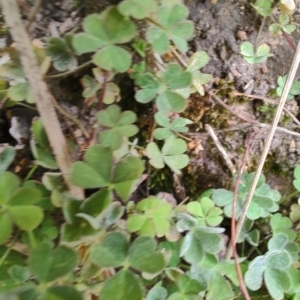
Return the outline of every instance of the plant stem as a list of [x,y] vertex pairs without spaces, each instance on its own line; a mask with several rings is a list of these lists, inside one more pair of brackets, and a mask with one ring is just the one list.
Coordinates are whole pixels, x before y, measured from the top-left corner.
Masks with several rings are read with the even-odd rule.
[[295,195],[299,194],[299,191],[295,191],[283,197],[278,203],[278,204],[282,204],[283,203],[287,200],[293,197],[293,196],[297,196]]
[[91,60],[83,64],[72,70],[64,72],[64,73],[57,74],[53,75],[49,75],[45,76],[46,79],[55,78],[59,78],[67,76],[72,74],[88,66],[94,62]]
[[146,20],[153,24],[162,29],[165,29],[162,25],[158,23],[154,20],[151,18],[148,17],[144,19],[146,19]]
[[37,245],[37,243],[35,237],[33,233],[33,231],[28,231],[29,241],[30,241],[30,245],[32,249],[36,247]]
[[37,169],[38,168],[38,164],[36,163],[34,163],[33,167],[31,169],[24,180],[25,181],[29,180],[33,174]]
[[265,25],[266,17],[264,17],[261,24],[257,37],[255,43],[254,47],[256,52],[256,49],[257,51],[259,41],[264,25]]

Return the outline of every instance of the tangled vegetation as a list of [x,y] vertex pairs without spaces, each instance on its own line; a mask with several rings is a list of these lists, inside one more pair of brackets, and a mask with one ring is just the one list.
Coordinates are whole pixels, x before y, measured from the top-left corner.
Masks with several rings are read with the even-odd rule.
[[[49,38],[45,48],[34,48],[41,71],[46,78],[51,64],[58,72],[73,72],[81,68],[79,58],[92,57],[84,65],[93,65],[92,72],[86,73],[81,80],[85,104],[98,98],[96,120],[91,131],[84,134],[84,129],[80,128],[85,139],[84,148],[72,165],[70,175],[71,184],[85,191],[83,200],[70,193],[61,173],[57,171],[61,167],[55,157],[42,120],[38,118],[32,121],[30,147],[35,162],[25,178],[20,178],[9,169],[16,157],[16,148],[7,145],[0,155],[0,295],[0,299],[18,299],[73,300],[88,299],[110,300],[125,299],[140,300],[243,299],[300,299],[299,238],[294,226],[300,219],[300,204],[292,204],[289,216],[280,212],[280,205],[300,192],[300,167],[295,166],[294,181],[295,192],[284,198],[267,184],[265,176],[261,175],[248,210],[243,209],[255,173],[237,172],[233,175],[232,189],[214,188],[205,191],[195,199],[187,198],[179,204],[175,199],[149,193],[149,180],[151,169],[170,169],[177,177],[189,163],[188,146],[186,136],[192,121],[179,115],[187,108],[190,95],[198,92],[202,97],[207,93],[205,86],[213,77],[200,71],[210,61],[206,51],[196,52],[187,59],[181,53],[187,53],[189,39],[193,36],[194,24],[188,18],[188,8],[178,0],[124,0],[116,6],[110,6],[99,14],[88,15],[83,21],[82,32]],[[11,49],[9,59],[1,65],[0,75],[7,80],[1,82],[3,99],[9,99],[6,105],[13,106],[23,102],[33,106],[37,101],[15,50]],[[138,117],[134,111],[122,109],[117,75],[126,71],[136,86],[134,101],[152,106],[154,125],[146,143],[136,138],[140,129],[136,124]],[[290,22],[293,1],[280,0],[279,6],[282,10],[279,21],[270,26],[271,34],[292,33],[296,26]],[[267,45],[254,45],[245,41],[241,46],[241,53],[249,64],[262,62],[272,55]],[[252,7],[264,18],[270,16],[277,4],[270,0],[258,0]],[[232,226],[244,213],[245,219],[239,233],[228,230],[230,222]],[[289,99],[299,94],[299,82],[295,82],[289,94]],[[277,93],[281,95],[287,77],[279,77]],[[74,137],[68,136],[69,149],[75,153],[79,146],[74,144]],[[38,167],[42,167],[42,176],[32,176]],[[172,60],[167,62],[164,55],[172,53]],[[144,198],[138,188],[146,190]],[[144,29],[140,32],[137,24]]]

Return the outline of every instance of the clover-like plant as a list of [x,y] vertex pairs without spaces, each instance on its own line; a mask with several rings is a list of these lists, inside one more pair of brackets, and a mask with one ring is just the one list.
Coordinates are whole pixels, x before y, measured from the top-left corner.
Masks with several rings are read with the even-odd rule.
[[77,59],[76,59],[72,43],[73,37],[73,35],[68,34],[63,37],[65,38],[55,37],[51,37],[48,41],[46,48],[46,52],[53,62],[54,67],[59,71],[71,70],[75,69],[78,65]]
[[93,62],[98,66],[105,70],[115,70],[118,72],[125,72],[130,67],[131,61],[131,54],[123,48],[118,45],[123,44],[128,42],[134,38],[136,34],[136,28],[134,23],[120,13],[117,7],[110,7],[100,14],[91,14],[84,19],[83,26],[85,32],[76,34],[73,39],[73,45],[78,54],[93,52],[97,51],[93,56]]
[[[117,232],[107,233],[101,243],[93,245],[90,250],[90,258],[94,263],[100,267],[106,267],[121,268],[117,273],[105,281],[99,297],[104,300],[123,299],[133,299],[138,300],[142,299],[142,289],[139,278],[135,271],[153,274],[159,273],[165,266],[165,261],[163,256],[160,252],[156,250],[157,244],[155,240],[150,237],[139,237],[129,244],[129,240],[123,233]],[[116,293],[116,287],[118,287],[118,293]]]
[[[248,219],[253,220],[263,217],[267,217],[270,213],[275,212],[280,208],[277,203],[281,198],[280,193],[276,190],[271,189],[269,185],[265,183],[265,177],[261,176],[258,184],[255,191],[253,198],[246,215]],[[232,212],[233,192],[229,191],[225,189],[215,189],[212,194],[212,198],[216,205],[219,206],[224,207],[224,214],[228,217],[232,217]],[[249,189],[251,184],[251,181],[253,177],[253,173],[249,174],[244,173],[243,178],[239,186],[239,188],[236,206],[236,219],[240,216]]]
[[249,267],[245,275],[245,282],[247,286],[250,290],[255,291],[259,289],[262,285],[264,280],[267,289],[273,299],[283,299],[285,293],[290,289],[291,285],[291,279],[289,275],[289,270],[292,264],[292,260],[291,257],[287,251],[283,249],[284,250],[272,250],[268,251],[265,255],[261,256],[257,256],[249,265]]
[[5,172],[0,175],[0,222],[1,226],[0,237],[0,244],[5,243],[12,233],[13,225],[17,225],[22,230],[27,231],[31,231],[37,227],[41,222],[44,215],[42,209],[36,205],[42,197],[38,189],[26,187],[20,187],[20,179],[15,175],[9,172]]
[[192,82],[192,76],[191,72],[185,71],[179,64],[175,63],[169,63],[165,72],[158,72],[155,76],[150,73],[146,73],[142,75],[139,79],[141,89],[136,93],[135,97],[138,102],[145,103],[155,100],[158,110],[164,112],[162,113],[167,113],[171,111],[178,112],[182,112],[186,108],[187,104],[186,99],[177,91],[189,87]]
[[265,17],[269,16],[272,12],[272,0],[258,0],[253,4],[251,4],[254,9],[255,9],[258,14],[264,17]]
[[105,110],[103,110],[97,113],[97,120],[99,124],[111,129],[109,129],[101,132],[99,137],[100,141],[103,146],[111,148],[113,150],[118,150],[121,146],[123,142],[124,137],[130,137],[134,135],[138,132],[138,126],[131,124],[136,121],[136,116],[134,112],[130,111],[126,111],[122,112],[119,106],[115,105],[111,105]]
[[155,13],[155,21],[146,33],[147,39],[152,45],[154,51],[162,54],[166,53],[169,49],[170,45],[171,40],[177,48],[181,51],[185,52],[188,48],[186,40],[192,36],[194,29],[194,25],[192,21],[186,20],[188,16],[188,9],[184,5],[176,4],[171,7],[168,7],[163,5],[158,7]]
[[166,115],[161,112],[157,112],[154,117],[157,124],[164,128],[156,128],[154,131],[154,135],[155,139],[160,140],[166,139],[170,136],[175,134],[176,132],[183,133],[188,131],[188,127],[185,125],[188,125],[194,123],[190,120],[185,118],[181,118],[181,117],[176,118],[170,122],[170,121],[167,115]]
[[150,16],[150,14],[154,12],[157,7],[157,2],[154,0],[142,0],[144,1],[136,0],[126,0],[122,2],[118,5],[118,9],[121,14],[125,16],[132,17],[139,20],[143,19]]
[[128,155],[122,158],[114,164],[113,152],[108,148],[101,145],[96,145],[89,148],[84,155],[85,162],[75,162],[72,167],[71,174],[71,179],[74,185],[84,188],[102,188],[106,187],[110,191],[115,190],[123,200],[127,200],[138,184],[141,175],[144,169],[143,163],[140,158]]
[[169,166],[172,171],[180,175],[180,170],[188,165],[189,161],[189,157],[185,154],[183,154],[187,149],[187,145],[185,141],[174,136],[175,135],[170,135],[166,140],[161,150],[160,150],[158,146],[155,142],[151,142],[147,145],[146,150],[147,155],[150,160],[150,164],[156,168],[160,169],[164,167],[165,165]]
[[[186,70],[192,73],[193,81],[192,79],[192,84],[196,90],[200,95],[204,95],[204,90],[203,85],[209,82],[212,78],[211,74],[206,74],[198,71],[208,63],[210,59],[208,55],[205,51],[198,51],[191,56],[188,62],[188,65]],[[193,92],[193,90],[190,91]]]
[[199,226],[213,226],[211,227],[217,226],[222,222],[223,218],[222,216],[223,210],[215,206],[214,202],[209,198],[207,197],[203,197],[198,199],[198,201],[192,201],[187,204],[187,211],[197,219]]
[[[300,94],[300,82],[298,81],[293,81],[292,85],[288,94],[287,99],[290,100],[294,98],[296,96]],[[276,92],[278,96],[281,96],[283,91],[284,87],[287,77],[287,75],[283,76],[279,76],[277,80],[277,83],[278,87],[276,88]]]
[[291,219],[287,217],[283,217],[280,213],[275,213],[277,214],[272,215],[270,219],[270,224],[272,229],[273,235],[275,235],[279,233],[283,233],[287,235],[290,241],[293,241],[296,237],[296,232],[290,228],[292,228],[292,223]]
[[50,169],[56,169],[59,167],[58,166],[51,148],[50,143],[45,130],[42,123],[41,119],[36,119],[33,123],[31,127],[32,134],[30,142],[31,150],[35,159],[37,164],[41,165],[43,167]]
[[15,157],[16,153],[15,149],[13,147],[9,146],[7,147],[5,147],[0,154],[0,175],[4,173],[6,171],[13,161]]
[[283,14],[279,16],[279,23],[274,23],[269,26],[269,31],[273,34],[271,35],[276,36],[278,35],[283,31],[288,34],[289,34],[293,33],[296,29],[296,25],[294,24],[290,24],[290,20],[289,16]]
[[172,206],[168,203],[159,198],[151,196],[141,201],[134,207],[135,211],[134,213],[129,215],[128,220],[127,218],[126,226],[129,232],[139,232],[139,235],[152,237],[156,236],[161,237],[166,235],[170,227],[170,219],[172,210]]
[[252,220],[246,219],[244,223],[240,233],[238,237],[237,242],[240,243],[244,242],[245,240],[250,244],[256,247],[258,246],[260,238],[260,233],[258,229],[251,230],[254,223],[254,221]]
[[[84,90],[82,94],[83,97],[87,99],[96,97],[98,91],[102,89],[103,86],[104,76],[107,76],[107,81],[109,81],[113,78],[114,74],[112,73],[106,74],[98,68],[93,68],[93,74],[95,78],[95,80],[92,76],[86,75],[81,79],[81,83],[84,88]],[[111,104],[120,98],[120,90],[118,86],[114,83],[112,82],[107,82],[105,86],[105,88],[103,98],[103,103],[107,104],[107,105]]]
[[211,254],[216,254],[222,249],[223,245],[223,240],[220,234],[225,230],[221,228],[202,227],[198,225],[198,220],[195,218],[185,213],[179,213],[177,217],[178,221],[176,224],[176,229],[180,232],[188,231],[184,238],[182,243],[180,252],[180,256],[184,258],[188,263],[193,264],[199,263],[204,257],[206,253]]
[[251,64],[255,64],[264,62],[268,59],[266,58],[273,56],[272,52],[271,54],[270,52],[270,48],[267,44],[263,44],[259,46],[257,50],[255,50],[253,45],[250,42],[246,41],[248,42],[243,42],[240,47],[240,51],[246,61]]

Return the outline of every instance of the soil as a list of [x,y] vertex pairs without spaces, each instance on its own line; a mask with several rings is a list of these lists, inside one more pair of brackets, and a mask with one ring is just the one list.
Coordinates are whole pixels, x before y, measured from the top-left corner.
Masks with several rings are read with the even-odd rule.
[[[190,18],[195,24],[196,31],[194,36],[189,42],[190,48],[188,55],[200,50],[206,51],[211,59],[209,63],[202,71],[211,74],[214,79],[207,87],[207,91],[212,91],[237,112],[246,114],[256,121],[270,124],[274,110],[274,106],[268,106],[265,112],[261,112],[259,108],[266,105],[262,100],[232,95],[233,91],[270,98],[271,93],[276,87],[276,81],[278,76],[287,74],[293,57],[293,50],[283,36],[272,37],[268,31],[268,21],[264,27],[258,40],[258,33],[262,20],[255,12],[247,1],[225,0],[212,1],[208,0],[185,0],[190,12]],[[244,149],[245,139],[249,132],[255,132],[247,165],[249,171],[254,170],[262,150],[269,129],[249,125],[229,112],[208,96],[202,97],[194,94],[190,100],[190,104],[185,115],[196,122],[190,135],[192,141],[189,145],[191,158],[191,162],[184,172],[183,176],[175,181],[186,188],[186,194],[194,196],[209,187],[216,187],[226,186],[232,177],[218,150],[204,129],[206,124],[210,124],[214,129],[221,143],[236,166],[240,164]],[[119,0],[95,1],[82,1],[66,0],[54,1],[44,0],[32,27],[31,36],[45,41],[48,36],[58,35],[62,32],[75,32],[85,14],[100,11],[109,4],[117,4]],[[277,132],[275,136],[264,172],[272,187],[284,192],[290,188],[289,176],[296,164],[300,164],[300,138],[289,134]],[[59,101],[74,103],[82,103],[81,88],[79,81],[82,74],[79,72],[63,79],[51,80],[50,85],[51,91]],[[271,52],[275,55],[268,59],[266,63],[255,65],[248,64],[242,57],[239,51],[241,43],[246,40],[256,44],[267,43],[271,48]],[[284,118],[280,126],[299,133],[299,128],[289,119]],[[293,113],[297,115],[298,103],[294,100],[289,102],[289,107],[293,106]],[[292,38],[297,42],[300,32],[298,28]],[[293,17],[296,22],[300,19],[300,15],[296,12]]]

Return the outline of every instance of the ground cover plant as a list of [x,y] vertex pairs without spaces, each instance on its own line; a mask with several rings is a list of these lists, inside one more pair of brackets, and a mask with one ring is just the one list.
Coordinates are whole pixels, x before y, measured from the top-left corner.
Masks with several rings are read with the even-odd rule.
[[[19,148],[8,145],[1,147],[0,161],[0,299],[43,299],[47,300],[90,299],[110,300],[127,299],[139,300],[244,299],[300,299],[299,240],[296,226],[300,218],[300,204],[294,202],[287,213],[282,207],[300,193],[300,166],[294,166],[293,191],[284,196],[267,182],[267,176],[260,175],[249,206],[244,210],[256,174],[245,169],[253,134],[248,134],[242,146],[241,162],[229,169],[233,172],[229,187],[214,186],[193,197],[178,199],[167,193],[153,193],[152,173],[166,170],[178,179],[191,162],[190,151],[192,140],[187,134],[194,122],[184,115],[193,95],[218,97],[207,89],[213,77],[202,70],[210,61],[209,55],[203,50],[187,55],[195,27],[189,16],[188,8],[179,0],[122,0],[119,4],[106,7],[101,12],[87,15],[82,21],[79,31],[59,37],[49,37],[44,48],[32,46],[22,26],[16,26],[20,20],[15,0],[2,0],[1,5],[6,22],[17,47],[4,54],[10,57],[3,61],[0,70],[2,78],[2,103],[7,106],[27,105],[38,109],[40,117],[33,118],[27,145],[33,158],[25,175],[16,175]],[[33,78],[25,62],[46,80],[53,67],[64,75],[72,74],[83,67],[89,67],[80,79],[85,111],[96,110],[92,124],[84,123],[62,108],[48,91]],[[138,121],[142,118],[137,110],[129,109],[124,105],[119,80],[129,76],[135,88],[131,103],[138,103],[151,111],[152,126],[145,139]],[[269,46],[242,42],[239,52],[249,64],[262,63],[272,56]],[[286,0],[279,3],[281,11],[278,22],[270,25],[271,34],[291,33],[296,26],[290,22],[290,16],[294,10]],[[61,143],[56,144],[57,132],[62,135],[61,126],[49,128],[49,114],[42,109],[48,105],[55,107],[68,125]],[[267,0],[252,2],[252,8],[264,18],[271,16],[278,4]],[[276,94],[282,96],[287,76],[278,77]],[[287,96],[292,99],[299,94],[299,82],[295,81]],[[49,98],[49,103],[40,99],[41,95]],[[243,217],[241,229],[235,227]]]

